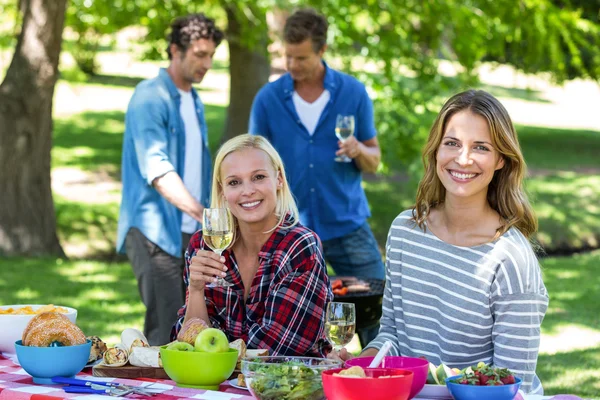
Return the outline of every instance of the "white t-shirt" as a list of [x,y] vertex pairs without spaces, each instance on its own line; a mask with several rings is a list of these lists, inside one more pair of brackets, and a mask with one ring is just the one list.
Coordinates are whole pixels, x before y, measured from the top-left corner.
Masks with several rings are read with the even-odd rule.
[[301,121],[308,131],[311,136],[313,135],[320,117],[331,96],[329,91],[325,89],[319,97],[312,103],[306,102],[295,90],[293,94],[293,102],[299,117]]
[[[178,89],[181,95],[180,112],[181,117],[184,123],[186,136],[185,157],[183,180],[185,186],[193,197],[200,202],[201,186],[202,145],[203,146],[199,122],[196,114],[195,105],[191,91],[188,92]],[[183,212],[181,232],[192,234],[196,232],[200,226],[196,220],[187,214]]]

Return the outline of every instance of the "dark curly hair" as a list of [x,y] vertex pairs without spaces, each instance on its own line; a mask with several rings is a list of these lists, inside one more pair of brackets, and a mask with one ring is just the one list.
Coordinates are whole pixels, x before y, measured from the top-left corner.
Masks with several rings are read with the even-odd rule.
[[286,21],[284,29],[284,41],[293,44],[299,44],[307,39],[311,39],[314,52],[318,52],[323,48],[326,43],[327,37],[328,23],[325,17],[314,10],[315,9],[308,8],[299,10],[293,13]]
[[224,36],[223,32],[215,26],[213,19],[206,17],[202,12],[176,18],[171,25],[171,31],[167,38],[169,44],[167,47],[167,52],[169,59],[173,59],[170,49],[170,44],[175,44],[181,51],[185,53],[189,47],[191,42],[200,39],[212,39],[217,47],[220,43]]

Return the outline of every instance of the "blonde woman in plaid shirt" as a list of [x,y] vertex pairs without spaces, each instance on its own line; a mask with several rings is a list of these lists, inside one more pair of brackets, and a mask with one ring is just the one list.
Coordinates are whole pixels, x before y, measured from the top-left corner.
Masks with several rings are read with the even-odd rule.
[[[320,240],[316,234],[299,223],[297,207],[289,189],[281,159],[278,154],[264,137],[241,135],[230,140],[223,145],[216,156],[212,188],[212,207],[228,207],[235,220],[235,235],[233,244],[220,257],[205,245],[201,230],[194,234],[188,247],[184,280],[187,287],[186,304],[179,310],[179,318],[173,330],[173,338],[187,318],[199,317],[209,325],[223,330],[230,340],[243,339],[250,348],[267,348],[271,354],[325,356],[330,348],[324,336],[325,305],[333,299],[327,274]],[[206,286],[219,275],[234,285],[228,288]]]

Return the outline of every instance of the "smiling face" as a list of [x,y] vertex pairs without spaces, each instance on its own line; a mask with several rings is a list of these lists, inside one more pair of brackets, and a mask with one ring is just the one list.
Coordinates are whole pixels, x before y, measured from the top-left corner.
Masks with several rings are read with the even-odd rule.
[[183,52],[174,44],[171,45],[172,63],[174,72],[177,74],[177,79],[182,81],[187,85],[194,83],[200,83],[203,79],[207,72],[211,67],[216,48],[215,42],[211,39],[200,39],[196,40],[192,40],[187,50]]
[[313,79],[319,72],[322,65],[321,58],[325,50],[325,46],[318,52],[314,51],[311,39],[307,39],[299,43],[295,44],[291,43],[285,43],[286,67],[295,82],[301,82]]
[[436,170],[439,178],[446,190],[446,201],[450,196],[465,199],[474,199],[479,198],[486,199],[488,186],[492,179],[495,171],[501,169],[504,164],[504,160],[493,146],[489,127],[485,118],[468,110],[464,110],[457,113],[450,118],[448,122],[436,155]]
[[235,151],[227,155],[221,164],[220,173],[222,185],[222,194],[231,212],[237,219],[240,226],[246,224],[251,225],[264,226],[264,231],[271,229],[277,223],[278,218],[275,214],[277,203],[277,192],[282,184],[282,177],[274,168],[267,153],[259,149],[248,148],[239,151]]

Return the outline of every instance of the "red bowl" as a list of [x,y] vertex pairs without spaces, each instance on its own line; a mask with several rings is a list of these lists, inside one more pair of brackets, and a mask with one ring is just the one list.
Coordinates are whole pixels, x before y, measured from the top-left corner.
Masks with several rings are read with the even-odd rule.
[[[394,368],[407,370],[413,372],[414,376],[410,393],[408,399],[412,399],[414,397],[423,389],[426,382],[429,369],[429,362],[424,359],[412,357],[392,356],[385,356],[380,365],[381,368]],[[345,367],[358,366],[362,367],[366,369],[373,359],[375,357],[356,357],[345,362]]]
[[365,369],[366,378],[362,378],[334,375],[343,369],[339,368],[322,372],[323,387],[325,395],[328,400],[408,400],[412,382],[414,375],[412,371],[390,368],[379,368]]

